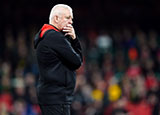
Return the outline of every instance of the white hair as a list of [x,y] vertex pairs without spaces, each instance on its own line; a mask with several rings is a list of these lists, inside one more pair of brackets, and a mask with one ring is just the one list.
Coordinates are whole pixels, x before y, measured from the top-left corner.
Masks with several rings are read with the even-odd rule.
[[49,18],[49,22],[51,25],[52,18],[56,15],[60,15],[62,12],[62,10],[59,10],[63,8],[64,9],[69,9],[72,13],[72,8],[69,6],[65,4],[58,4],[54,6],[51,10]]

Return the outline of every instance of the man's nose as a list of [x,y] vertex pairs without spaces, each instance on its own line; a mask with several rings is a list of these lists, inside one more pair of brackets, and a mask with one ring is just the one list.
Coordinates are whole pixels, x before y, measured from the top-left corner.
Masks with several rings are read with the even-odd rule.
[[69,22],[69,24],[73,24],[73,21],[72,18]]

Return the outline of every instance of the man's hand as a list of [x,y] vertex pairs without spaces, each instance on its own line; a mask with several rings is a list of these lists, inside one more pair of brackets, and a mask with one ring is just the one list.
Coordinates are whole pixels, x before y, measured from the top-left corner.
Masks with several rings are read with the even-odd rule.
[[65,32],[65,36],[69,35],[69,37],[70,35],[72,39],[75,39],[76,38],[75,31],[72,25],[70,24],[69,24],[65,27],[64,27],[62,31]]

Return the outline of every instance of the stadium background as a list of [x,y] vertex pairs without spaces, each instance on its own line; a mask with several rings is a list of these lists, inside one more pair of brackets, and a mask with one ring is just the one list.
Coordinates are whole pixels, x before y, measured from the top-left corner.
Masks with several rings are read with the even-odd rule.
[[111,115],[126,114],[130,113],[132,115],[160,115],[160,30],[160,6],[160,1],[156,0],[78,0],[80,1],[71,0],[1,0],[0,7],[0,115],[40,115],[40,111],[37,103],[35,90],[36,82],[38,78],[38,70],[34,54],[33,43],[34,35],[44,23],[48,23],[48,18],[51,8],[58,3],[64,3],[69,5],[73,8],[74,16],[74,26],[83,46],[84,60],[85,60],[83,65],[77,72],[77,83],[75,93],[75,98],[72,105],[72,115]]

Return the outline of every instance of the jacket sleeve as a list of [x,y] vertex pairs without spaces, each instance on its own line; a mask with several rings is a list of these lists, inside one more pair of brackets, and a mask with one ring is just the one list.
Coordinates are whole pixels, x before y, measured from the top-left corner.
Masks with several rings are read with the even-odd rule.
[[70,43],[65,36],[63,34],[55,32],[50,31],[47,35],[48,43],[51,49],[57,53],[59,58],[62,62],[63,63],[68,67],[71,69],[72,69],[76,70],[77,69],[81,66],[82,62],[82,52],[80,44],[78,38],[75,38],[77,39],[71,41]]

